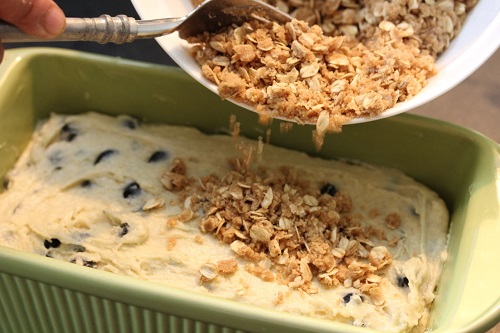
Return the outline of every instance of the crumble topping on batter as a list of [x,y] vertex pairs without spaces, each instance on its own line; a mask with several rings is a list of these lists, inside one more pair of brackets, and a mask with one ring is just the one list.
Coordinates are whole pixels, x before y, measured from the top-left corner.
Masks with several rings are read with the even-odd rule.
[[385,332],[398,332],[425,329],[439,276],[446,254],[448,215],[445,205],[437,194],[397,170],[373,166],[360,162],[319,159],[299,152],[263,144],[264,140],[248,140],[240,136],[236,119],[231,118],[233,137],[218,135],[209,136],[194,129],[174,126],[142,124],[126,116],[111,117],[95,113],[81,115],[54,115],[35,132],[31,141],[5,182],[5,190],[0,197],[0,244],[82,266],[125,275],[266,308],[373,328]]
[[[302,180],[298,171],[291,167],[282,167],[277,170],[260,167],[255,171],[248,163],[248,157],[243,157],[230,160],[231,170],[224,176],[211,175],[200,178],[198,187],[189,186],[184,188],[183,198],[188,198],[193,212],[202,211],[200,230],[204,233],[210,233],[229,246],[240,257],[249,260],[244,269],[266,281],[275,281],[293,288],[298,288],[308,293],[317,293],[319,289],[312,283],[314,278],[326,286],[342,285],[355,288],[371,296],[376,304],[384,304],[384,296],[378,285],[381,279],[377,272],[392,262],[392,256],[384,246],[374,246],[369,238],[374,235],[385,237],[383,231],[361,225],[351,211],[352,201],[348,194],[337,190],[334,185],[327,183],[316,189],[310,182]],[[202,282],[213,280],[217,276],[214,264],[208,264],[202,268]],[[397,219],[397,214],[391,214],[391,220]]]

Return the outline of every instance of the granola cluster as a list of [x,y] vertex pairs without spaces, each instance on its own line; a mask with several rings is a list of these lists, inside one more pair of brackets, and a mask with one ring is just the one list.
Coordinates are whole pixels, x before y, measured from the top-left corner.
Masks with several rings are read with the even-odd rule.
[[448,47],[451,40],[457,36],[468,12],[474,7],[478,0],[311,0],[262,0],[265,2],[275,6],[295,18],[307,22],[310,26],[319,25],[326,35],[336,36],[343,35],[351,39],[364,43],[372,38],[376,34],[377,26],[383,21],[388,21],[396,25],[401,24],[408,25],[413,32],[411,37],[420,41],[420,48],[423,53],[429,54],[435,57],[444,51]]
[[[299,176],[299,171],[291,167],[282,167],[277,170],[260,167],[255,170],[249,166],[248,159],[239,158],[230,160],[231,171],[222,176],[212,174],[192,182],[183,189],[182,198],[189,198],[191,212],[202,212],[200,230],[204,233],[210,233],[229,246],[236,255],[248,261],[244,269],[265,281],[274,281],[311,293],[318,293],[317,286],[313,283],[313,279],[327,286],[343,285],[356,288],[371,297],[376,304],[383,304],[384,300],[379,284],[381,277],[377,274],[393,260],[385,246],[376,246],[368,239],[373,236],[384,237],[383,231],[365,227],[352,214],[352,201],[348,194],[340,192],[331,184],[312,184]],[[237,261],[218,263],[208,263],[200,268],[201,282],[211,281],[221,274],[229,274],[237,270]],[[398,219],[395,214],[387,218],[393,220]]]
[[293,21],[282,25],[262,19],[227,28],[217,33],[207,33],[190,39],[193,54],[200,66],[204,77],[218,85],[219,96],[251,105],[265,122],[271,118],[284,118],[300,123],[316,123],[316,130],[320,135],[326,131],[340,131],[343,124],[354,118],[376,116],[398,103],[413,98],[426,84],[428,79],[436,74],[435,59],[438,54],[445,50],[459,31],[466,15],[478,0],[457,1],[447,0],[395,0],[391,1],[373,0],[297,0],[281,1],[270,0],[266,1],[295,17]]

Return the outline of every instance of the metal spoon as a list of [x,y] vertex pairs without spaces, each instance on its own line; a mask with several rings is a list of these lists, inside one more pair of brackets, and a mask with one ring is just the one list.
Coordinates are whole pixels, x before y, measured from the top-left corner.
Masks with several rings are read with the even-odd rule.
[[131,42],[137,39],[145,39],[158,37],[178,31],[180,38],[185,39],[203,32],[213,32],[232,24],[240,24],[251,19],[258,18],[284,23],[290,21],[291,17],[274,7],[259,0],[206,0],[189,14],[183,17],[148,20],[136,20],[125,15],[119,15],[115,17],[104,15],[97,18],[67,18],[65,31],[59,36],[53,39],[42,39],[27,34],[9,23],[0,22],[0,42],[37,42],[60,41],[91,41],[103,44],[110,43],[121,44]]

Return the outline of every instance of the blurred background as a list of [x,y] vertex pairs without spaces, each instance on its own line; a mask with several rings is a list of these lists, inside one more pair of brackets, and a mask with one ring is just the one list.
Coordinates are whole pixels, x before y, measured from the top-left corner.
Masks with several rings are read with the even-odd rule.
[[[500,143],[500,51],[497,51],[482,67],[461,84],[439,98],[411,112],[418,114],[440,119],[473,129]],[[109,44],[104,45],[92,42],[65,42],[6,44],[6,48],[29,46],[52,46],[72,49],[158,64],[167,65],[176,65],[160,47],[155,40],[139,40],[124,45]],[[67,17],[97,17],[103,14],[107,14],[113,16],[123,14],[140,19],[130,0],[55,0],[64,11]]]

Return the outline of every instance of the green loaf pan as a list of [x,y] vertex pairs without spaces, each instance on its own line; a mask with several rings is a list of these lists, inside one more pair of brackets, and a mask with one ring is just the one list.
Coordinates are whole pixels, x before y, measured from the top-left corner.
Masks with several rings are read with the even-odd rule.
[[[0,69],[0,178],[10,169],[29,139],[38,120],[48,117],[51,112],[76,113],[92,110],[110,114],[129,114],[144,121],[194,126],[208,133],[221,132],[228,129],[230,114],[240,121],[243,135],[255,138],[265,135],[270,127],[272,143],[326,158],[342,157],[398,168],[438,192],[446,202],[451,214],[448,260],[443,271],[432,313],[430,327],[431,332],[484,332],[500,321],[500,198],[499,194],[500,170],[499,145],[478,133],[443,122],[406,114],[363,124],[345,126],[342,133],[327,135],[323,149],[317,152],[311,138],[312,127],[295,125],[287,132],[280,131],[280,123],[276,120],[268,127],[259,124],[256,115],[221,99],[194,81],[179,69],[72,51],[47,48],[28,48],[7,51]],[[208,332],[372,332],[368,329],[274,311],[164,286],[11,249],[0,246],[0,333],[35,332]]]

